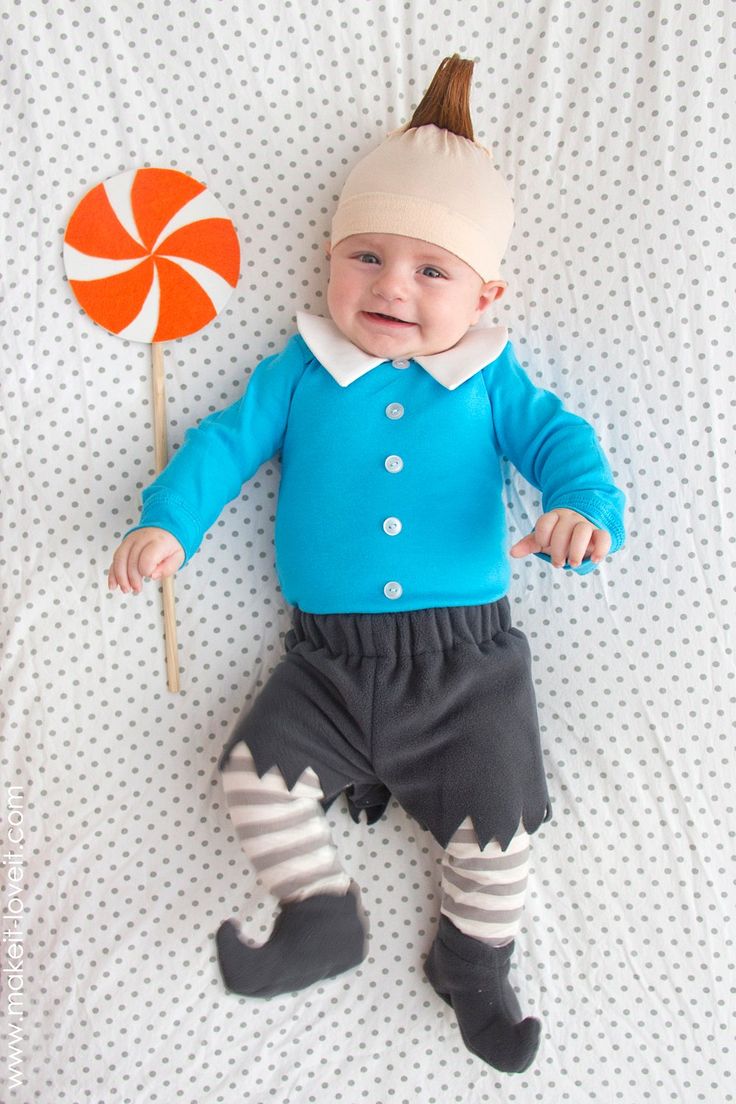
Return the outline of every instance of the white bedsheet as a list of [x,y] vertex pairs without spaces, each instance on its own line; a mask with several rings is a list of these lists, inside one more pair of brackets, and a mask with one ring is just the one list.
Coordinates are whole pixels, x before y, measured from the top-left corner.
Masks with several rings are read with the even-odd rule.
[[[734,656],[733,33],[726,4],[457,3],[359,4],[328,0],[267,4],[159,0],[18,5],[2,8],[2,407],[0,428],[3,498],[1,535],[4,923],[23,955],[3,949],[3,1101],[72,1104],[259,1104],[567,1101],[725,1104],[734,1099]],[[278,657],[289,614],[274,579],[272,529],[279,467],[268,463],[221,517],[176,583],[182,692],[166,690],[159,590],[149,583],[139,597],[106,592],[106,567],[154,471],[148,347],[118,340],[82,314],[65,279],[61,246],[67,219],[85,192],[102,179],[144,164],[175,167],[207,183],[235,222],[243,249],[239,288],[214,324],[166,348],[170,448],[178,446],[188,425],[241,395],[253,366],[293,333],[296,309],[326,313],[323,244],[339,188],[355,160],[408,118],[441,58],[455,51],[477,59],[472,105],[478,140],[491,147],[515,194],[516,220],[498,313],[532,377],[593,423],[628,499],[626,548],[584,579],[531,558],[515,562],[510,596],[514,618],[530,639],[554,819],[533,837],[530,889],[513,972],[523,1009],[545,1025],[537,1062],[522,1076],[501,1075],[467,1053],[452,1015],[420,971],[439,913],[439,848],[395,803],[377,826],[353,825],[342,798],[329,814],[344,865],[361,884],[371,923],[370,955],[358,971],[294,996],[257,1003],[223,991],[212,940],[219,922],[233,914],[254,939],[266,938],[274,911],[240,850],[227,815],[215,762],[239,710],[247,709]],[[510,544],[530,531],[540,511],[540,495],[509,468]],[[8,993],[21,985],[24,1016],[9,1015]]]

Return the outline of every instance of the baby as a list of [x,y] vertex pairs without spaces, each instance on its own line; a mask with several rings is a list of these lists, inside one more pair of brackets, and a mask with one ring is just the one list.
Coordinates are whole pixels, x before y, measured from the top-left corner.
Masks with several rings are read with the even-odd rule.
[[541,1021],[523,1016],[509,979],[510,960],[521,921],[529,863],[529,837],[550,815],[527,638],[512,622],[507,594],[510,579],[501,456],[506,455],[541,494],[544,512],[531,532],[510,549],[512,557],[534,555],[583,575],[624,544],[623,501],[591,426],[526,377],[503,326],[474,328],[507,287],[498,272],[513,224],[512,200],[489,152],[474,141],[468,101],[473,62],[444,59],[413,118],[352,168],[332,222],[326,318],[299,312],[296,332],[281,351],[260,361],[242,398],[194,427],[164,472],[143,493],[142,519],[115,551],[108,585],[139,593],[144,578],[163,579],[187,563],[222,510],[265,461],[280,453],[281,474],[275,531],[276,566],[285,599],[294,607],[284,655],[248,713],[236,724],[219,761],[228,809],[245,854],[280,905],[272,934],[262,947],[247,946],[230,919],[217,932],[218,961],[225,985],[238,994],[263,997],[296,990],[354,967],[366,957],[366,924],[358,886],[341,867],[324,812],[342,791],[354,820],[376,821],[392,795],[442,846],[440,918],[424,969],[433,988],[453,1009],[467,1049],[500,1071],[523,1071],[534,1061]]

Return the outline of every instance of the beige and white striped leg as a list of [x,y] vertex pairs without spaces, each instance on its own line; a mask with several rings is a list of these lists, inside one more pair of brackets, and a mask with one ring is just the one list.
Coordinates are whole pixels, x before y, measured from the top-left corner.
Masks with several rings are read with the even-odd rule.
[[319,803],[324,796],[316,773],[310,768],[306,769],[290,791],[279,769],[273,766],[259,779],[250,750],[241,742],[235,746],[222,772],[222,781],[230,816],[246,856],[253,865],[266,889],[283,902],[302,900],[312,895],[325,893],[343,896],[348,890],[352,879],[341,869],[324,810]]
[[495,839],[490,840],[484,849],[480,850],[471,818],[467,817],[450,841],[442,859],[441,910],[465,935],[501,947],[514,939],[520,926],[528,878],[529,860],[529,840],[521,822],[505,853]]

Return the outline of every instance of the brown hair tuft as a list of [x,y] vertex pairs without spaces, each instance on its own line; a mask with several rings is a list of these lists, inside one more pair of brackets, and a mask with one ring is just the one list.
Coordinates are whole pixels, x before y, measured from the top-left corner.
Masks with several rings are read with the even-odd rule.
[[410,129],[431,124],[473,141],[474,137],[470,108],[470,87],[474,65],[473,61],[460,58],[457,53],[442,61],[406,129]]

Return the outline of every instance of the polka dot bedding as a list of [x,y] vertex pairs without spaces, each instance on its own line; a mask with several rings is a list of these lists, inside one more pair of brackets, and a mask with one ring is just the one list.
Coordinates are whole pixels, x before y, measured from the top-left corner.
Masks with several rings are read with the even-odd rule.
[[[719,0],[617,4],[596,0],[356,3],[351,0],[284,0],[279,5],[210,0],[5,2],[0,12],[2,89],[2,515],[0,527],[3,893],[2,1100],[85,1104],[459,1102],[727,1103],[734,1100],[734,658],[734,380],[730,244],[733,234],[733,10]],[[325,315],[328,222],[349,167],[410,115],[441,58],[454,52],[476,60],[472,100],[477,141],[490,147],[515,196],[515,225],[503,272],[509,286],[488,322],[507,326],[526,371],[594,425],[627,498],[627,547],[584,578],[529,557],[512,563],[511,612],[530,642],[553,819],[532,837],[529,891],[511,980],[543,1027],[539,1056],[524,1074],[503,1075],[472,1056],[420,968],[438,926],[440,847],[393,801],[376,824],[353,823],[343,797],[327,813],[342,865],[360,884],[371,930],[368,956],[356,971],[287,997],[248,1001],[224,990],[217,968],[213,933],[231,915],[254,944],[267,939],[276,910],[238,846],[215,765],[225,740],[278,661],[291,614],[276,580],[272,549],[279,460],[266,463],[212,526],[198,554],[176,579],[181,693],[166,690],[159,589],[149,581],[140,596],[107,592],[109,558],[137,514],[154,466],[148,347],[107,333],[80,309],[63,271],[63,231],[78,200],[98,181],[143,166],[172,167],[206,183],[235,225],[242,249],[240,281],[223,310],[205,329],[166,346],[169,448],[175,452],[190,425],[241,396],[258,361],[286,343],[298,309]],[[541,511],[540,495],[505,461],[509,544],[530,532]]]

